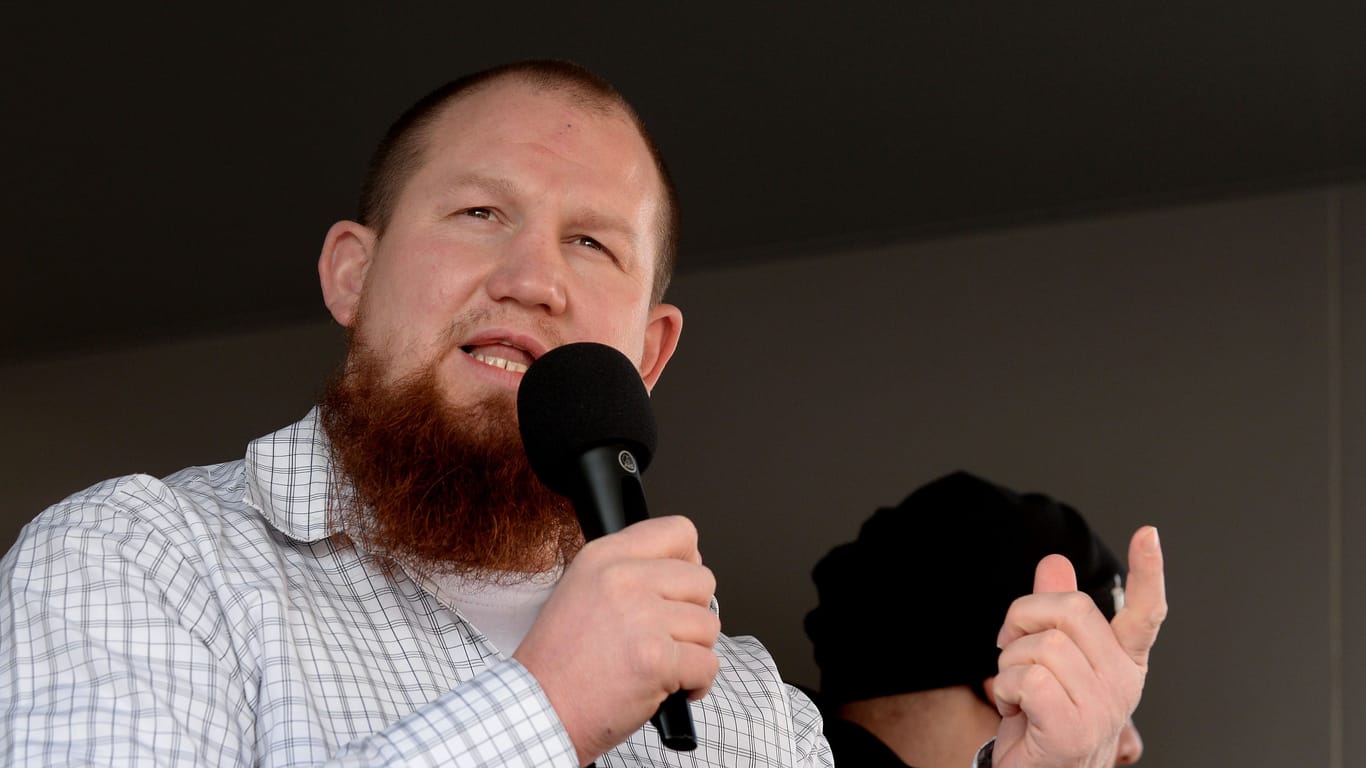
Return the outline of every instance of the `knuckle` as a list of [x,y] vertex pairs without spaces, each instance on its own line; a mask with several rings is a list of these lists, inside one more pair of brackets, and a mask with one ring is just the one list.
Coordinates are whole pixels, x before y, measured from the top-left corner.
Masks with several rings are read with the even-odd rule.
[[1070,615],[1080,617],[1096,611],[1098,611],[1092,598],[1085,593],[1079,592],[1066,593],[1063,597],[1063,606],[1065,611]]
[[1032,664],[1021,671],[1021,688],[1028,690],[1036,690],[1050,684],[1053,679],[1052,672],[1046,667],[1040,664]]
[[708,626],[707,624],[706,633],[708,640],[708,646],[714,646],[719,638],[721,631],[721,622],[719,617],[708,610],[707,615]]
[[1025,608],[1023,602],[1030,596],[1025,596],[1014,599],[1011,603],[1002,622],[1002,626],[1011,626],[1019,623],[1019,615]]
[[1168,604],[1164,598],[1149,612],[1147,620],[1150,626],[1154,628],[1158,627],[1166,620],[1168,612]]
[[1039,635],[1039,642],[1044,653],[1048,655],[1055,655],[1068,649],[1073,643],[1072,639],[1063,631],[1055,628],[1044,630]]
[[692,690],[708,688],[712,685],[720,670],[720,660],[716,654],[707,650],[700,650],[690,654],[687,668],[683,677],[684,686]]
[[709,567],[703,566],[698,566],[701,567],[704,573],[704,580],[705,590],[710,594],[714,594],[717,587],[717,579],[714,572]]

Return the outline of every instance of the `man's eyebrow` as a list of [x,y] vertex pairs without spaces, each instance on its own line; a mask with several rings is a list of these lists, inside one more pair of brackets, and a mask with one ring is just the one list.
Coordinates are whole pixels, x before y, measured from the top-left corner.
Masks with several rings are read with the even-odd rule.
[[572,212],[569,218],[576,226],[589,230],[586,234],[592,234],[592,231],[607,231],[631,239],[633,243],[637,233],[626,219],[618,216],[587,208],[581,208]]
[[518,190],[517,185],[509,179],[502,177],[491,176],[480,174],[462,174],[451,179],[446,186],[452,190],[471,189],[495,196],[511,197],[515,195]]

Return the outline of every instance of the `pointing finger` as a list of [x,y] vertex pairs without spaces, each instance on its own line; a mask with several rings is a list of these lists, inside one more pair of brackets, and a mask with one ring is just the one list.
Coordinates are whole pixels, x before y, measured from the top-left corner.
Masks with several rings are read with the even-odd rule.
[[1129,554],[1130,569],[1126,585],[1124,608],[1119,611],[1112,623],[1115,635],[1120,644],[1136,663],[1146,668],[1149,654],[1167,613],[1163,558],[1156,528],[1147,525],[1135,533],[1130,543]]

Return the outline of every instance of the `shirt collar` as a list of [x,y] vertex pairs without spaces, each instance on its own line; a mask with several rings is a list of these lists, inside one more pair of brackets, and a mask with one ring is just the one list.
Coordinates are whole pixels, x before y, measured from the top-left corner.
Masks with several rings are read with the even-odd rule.
[[315,406],[300,421],[250,442],[246,455],[246,501],[261,512],[272,526],[294,539],[312,543],[328,537],[336,531],[329,524],[327,512],[330,478],[332,473],[329,447],[318,420],[318,410]]

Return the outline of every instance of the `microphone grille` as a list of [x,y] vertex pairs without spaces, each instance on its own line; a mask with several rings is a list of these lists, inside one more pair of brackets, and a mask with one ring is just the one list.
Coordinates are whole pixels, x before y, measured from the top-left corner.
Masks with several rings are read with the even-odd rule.
[[519,428],[530,465],[544,485],[566,496],[576,483],[578,458],[586,451],[604,445],[621,445],[633,451],[641,472],[649,465],[657,444],[656,424],[648,393],[637,369],[625,355],[610,346],[592,342],[577,342],[557,347],[534,361],[522,377],[517,396]]

